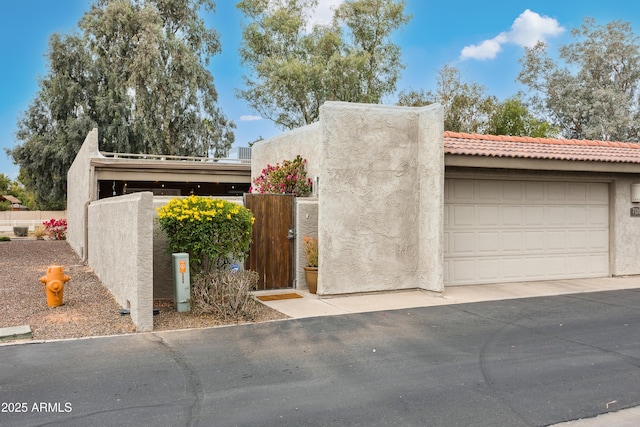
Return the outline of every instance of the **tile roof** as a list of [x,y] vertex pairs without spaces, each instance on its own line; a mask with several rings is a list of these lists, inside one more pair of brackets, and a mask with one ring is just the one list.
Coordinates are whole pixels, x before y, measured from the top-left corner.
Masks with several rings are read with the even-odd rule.
[[0,195],[0,200],[3,199],[8,201],[13,204],[21,204],[21,201],[15,197],[10,195],[2,195],[1,197]]
[[625,163],[640,163],[640,144],[624,142],[585,140],[576,140],[506,136],[459,133],[446,131],[444,135],[444,146],[445,154],[452,155],[482,156],[495,157],[539,159],[602,162]]

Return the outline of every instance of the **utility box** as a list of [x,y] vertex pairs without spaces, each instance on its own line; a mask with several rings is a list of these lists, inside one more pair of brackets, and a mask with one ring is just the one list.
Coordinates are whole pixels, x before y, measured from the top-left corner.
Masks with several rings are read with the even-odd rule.
[[174,302],[177,312],[190,312],[190,278],[189,257],[189,253],[172,253],[172,259],[174,282]]

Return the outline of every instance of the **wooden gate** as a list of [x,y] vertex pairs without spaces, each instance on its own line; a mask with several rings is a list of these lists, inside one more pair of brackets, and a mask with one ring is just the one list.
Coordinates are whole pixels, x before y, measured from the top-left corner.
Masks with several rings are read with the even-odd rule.
[[249,194],[244,194],[244,204],[246,208],[250,209],[255,217],[252,234],[252,242],[245,266],[249,270],[255,271],[260,275],[258,290],[289,288],[293,287],[294,209],[294,195],[267,194]]

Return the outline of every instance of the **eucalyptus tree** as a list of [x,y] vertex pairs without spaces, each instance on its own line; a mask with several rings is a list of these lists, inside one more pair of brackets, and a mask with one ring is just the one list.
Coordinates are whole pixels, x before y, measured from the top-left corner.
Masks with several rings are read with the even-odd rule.
[[394,92],[401,68],[400,47],[391,42],[391,35],[408,23],[411,17],[404,13],[405,2],[390,0],[347,0],[336,9],[331,24],[310,25],[309,17],[317,5],[317,0],[242,0],[237,4],[245,19],[240,56],[248,71],[244,78],[245,88],[237,92],[256,112],[285,129],[290,129],[317,121],[320,107],[327,100],[373,103],[380,103],[384,96]]
[[541,112],[568,138],[631,141],[638,141],[640,137],[640,106],[638,98],[638,90],[640,82],[640,49],[639,40],[628,22],[614,21],[599,26],[593,18],[586,18],[580,27],[570,31],[574,42],[560,47],[557,60],[549,55],[547,46],[541,43],[527,50],[521,61],[522,69],[517,79],[531,89],[530,102]]
[[407,106],[419,106],[440,103],[444,110],[444,127],[446,131],[473,133],[483,133],[490,118],[496,108],[498,101],[496,97],[487,94],[484,87],[476,83],[463,82],[459,70],[451,65],[445,65],[438,72],[435,92],[420,90],[412,90],[399,93],[398,105]]
[[460,71],[452,65],[445,65],[438,71],[435,92],[422,90],[412,90],[404,91],[399,94],[397,104],[403,106],[411,106],[415,107],[438,103],[442,105],[444,110],[444,127],[446,131],[503,135],[542,137],[556,136],[559,131],[548,123],[534,115],[523,101],[519,95],[511,97],[501,102],[494,96],[487,94],[484,87],[476,83],[462,81]]
[[218,32],[205,26],[200,14],[214,11],[215,3],[211,0],[95,0],[79,23],[80,33],[50,36],[48,54],[48,73],[40,81],[38,93],[18,122],[17,139],[22,142],[9,152],[21,169],[21,179],[27,188],[37,192],[40,203],[63,205],[66,191],[66,173],[88,131],[93,127],[99,127],[100,148],[107,151],[204,156],[210,153],[217,157],[225,155],[234,139],[232,122],[227,119],[217,104],[217,94],[212,75],[207,69],[210,58],[221,51]]

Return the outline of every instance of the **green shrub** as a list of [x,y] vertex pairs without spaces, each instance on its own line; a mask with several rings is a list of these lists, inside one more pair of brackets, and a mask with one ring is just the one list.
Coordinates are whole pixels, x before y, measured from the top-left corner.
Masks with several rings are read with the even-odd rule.
[[227,320],[253,320],[258,306],[251,296],[251,292],[257,288],[258,280],[258,273],[251,271],[242,271],[234,272],[226,270],[217,270],[204,274],[198,275],[192,284],[191,307],[195,313],[208,313]]
[[6,242],[11,241],[11,238],[9,236],[1,235],[0,236],[0,242]]
[[254,221],[253,214],[247,209],[237,204],[220,199],[215,199],[198,196],[190,196],[186,198],[174,198],[158,210],[158,220],[161,228],[167,235],[170,252],[185,252],[189,254],[192,274],[192,278],[201,273],[208,273],[216,269],[223,269],[236,260],[243,260],[248,252],[251,241],[252,225]]

